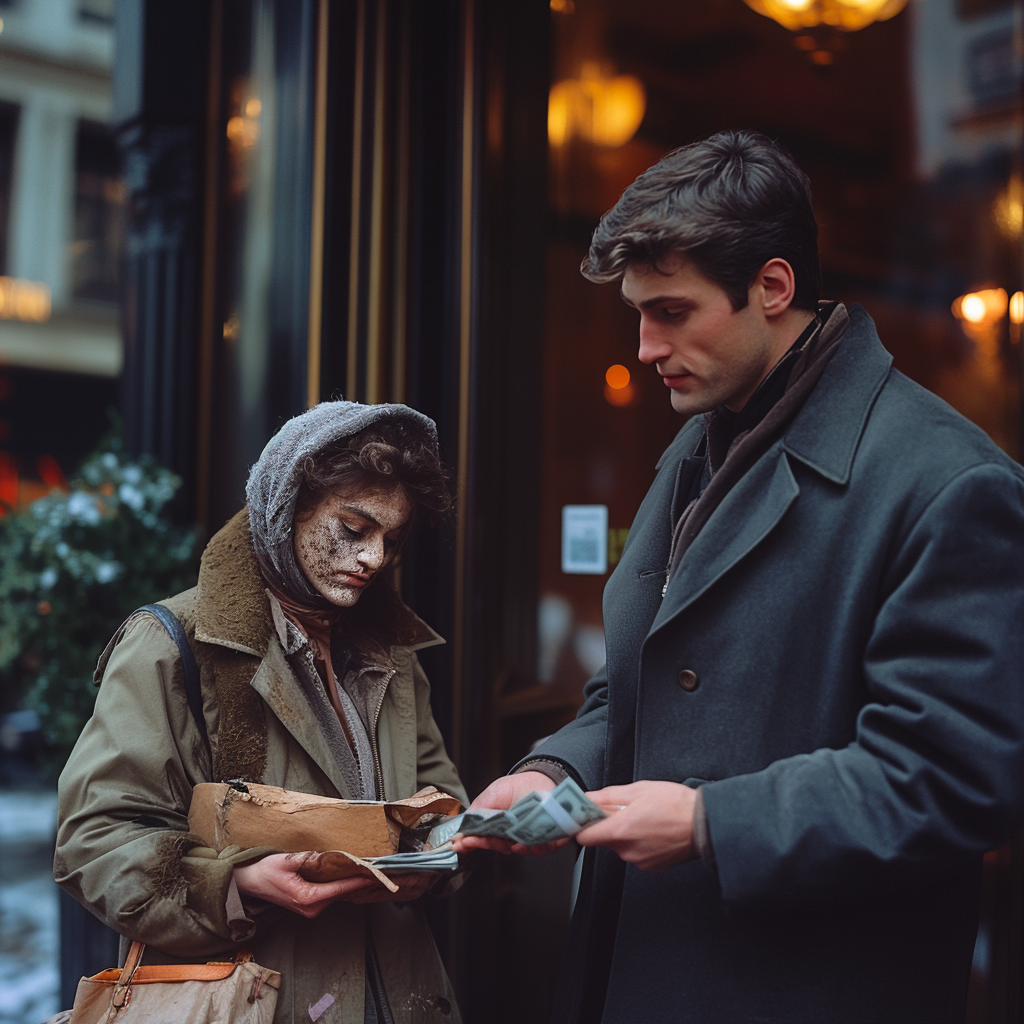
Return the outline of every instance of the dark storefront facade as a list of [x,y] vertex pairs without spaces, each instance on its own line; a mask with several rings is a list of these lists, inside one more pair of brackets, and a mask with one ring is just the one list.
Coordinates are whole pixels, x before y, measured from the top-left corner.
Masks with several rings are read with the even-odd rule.
[[[122,401],[129,447],[154,454],[186,480],[181,510],[211,534],[241,505],[247,470],[282,420],[326,398],[406,402],[434,417],[458,487],[458,520],[445,536],[414,536],[400,570],[404,596],[449,642],[424,654],[437,716],[469,790],[474,793],[573,715],[586,677],[603,661],[600,595],[661,452],[680,426],[651,370],[636,362],[634,316],[611,289],[585,283],[577,271],[596,221],[634,177],[671,148],[724,128],[757,128],[785,143],[811,176],[822,225],[823,268],[828,296],[865,303],[901,369],[980,423],[1012,456],[1020,453],[1021,234],[1024,223],[1018,57],[1021,5],[977,0],[924,0],[861,31],[789,30],[737,0],[487,0],[218,0],[165,4],[118,5],[114,116],[128,190]],[[462,894],[430,911],[469,1021],[546,1020],[571,903],[573,863],[569,850],[541,861],[482,857]],[[970,1013],[978,1021],[1020,1020],[1020,926],[1014,850],[990,856],[986,919]],[[604,509],[608,541],[584,569],[566,572],[564,507]]]

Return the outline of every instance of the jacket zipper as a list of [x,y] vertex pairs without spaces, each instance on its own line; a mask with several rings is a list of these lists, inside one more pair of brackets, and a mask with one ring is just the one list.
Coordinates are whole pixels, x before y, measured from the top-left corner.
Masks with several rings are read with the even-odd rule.
[[373,758],[378,800],[386,800],[381,763],[377,741],[377,726],[385,695],[391,680],[397,671],[392,668],[381,691],[372,718],[369,736]]

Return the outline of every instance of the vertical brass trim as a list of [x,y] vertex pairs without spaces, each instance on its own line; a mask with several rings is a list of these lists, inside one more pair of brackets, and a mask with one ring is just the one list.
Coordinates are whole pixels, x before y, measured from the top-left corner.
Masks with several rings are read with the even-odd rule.
[[460,250],[458,448],[457,463],[457,537],[455,561],[452,752],[456,764],[460,763],[462,745],[464,678],[466,667],[466,598],[468,554],[468,506],[472,332],[473,270],[474,128],[475,57],[474,46],[474,0],[463,0],[463,88],[462,93]]
[[359,296],[360,274],[360,263],[362,159],[366,27],[366,0],[358,0],[355,48],[353,135],[350,242],[346,384],[345,399],[353,400],[357,397]]
[[220,101],[221,89],[221,57],[223,26],[223,0],[214,0],[211,7],[205,147],[202,239],[199,349],[197,384],[196,521],[206,527],[209,511],[211,460],[213,369],[215,339],[217,236]]
[[309,277],[308,339],[307,348],[307,406],[312,407],[320,401],[320,376],[323,293],[324,228],[326,174],[327,101],[329,0],[318,0],[316,50],[311,220],[311,243]]
[[367,285],[366,402],[372,404],[381,402],[382,324],[384,281],[385,154],[386,112],[387,3],[378,2],[375,31],[373,133],[369,266],[369,273]]
[[395,177],[393,249],[391,280],[392,307],[391,313],[390,402],[404,403],[406,394],[407,341],[408,321],[408,251],[410,184],[411,78],[411,26],[407,15],[402,24],[397,105],[397,140],[395,158]]

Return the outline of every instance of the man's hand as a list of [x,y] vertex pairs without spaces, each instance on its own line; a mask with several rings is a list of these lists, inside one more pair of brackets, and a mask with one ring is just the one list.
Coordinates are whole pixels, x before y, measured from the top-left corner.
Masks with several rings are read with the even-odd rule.
[[[625,861],[645,870],[663,871],[698,855],[691,838],[696,790],[678,783],[663,781],[640,781],[626,786],[614,786],[586,794],[590,799],[609,812],[609,817],[584,828],[575,838],[583,847],[602,846],[611,849]],[[610,811],[617,804],[622,809]]]
[[[528,771],[501,777],[490,784],[473,802],[470,809],[480,807],[506,810],[524,796],[534,791],[546,792],[555,788],[555,782],[544,773]],[[457,853],[463,853],[478,849],[492,850],[506,854],[537,856],[549,854],[568,843],[568,838],[545,844],[530,846],[494,837],[466,836],[455,839],[453,846]]]
[[328,905],[339,900],[355,902],[407,901],[418,898],[435,879],[434,875],[422,873],[399,876],[391,880],[400,886],[398,892],[392,893],[374,878],[352,877],[329,882],[310,882],[299,873],[320,855],[315,852],[270,855],[252,864],[234,869],[234,879],[244,904],[246,896],[272,903],[311,919],[317,917]]

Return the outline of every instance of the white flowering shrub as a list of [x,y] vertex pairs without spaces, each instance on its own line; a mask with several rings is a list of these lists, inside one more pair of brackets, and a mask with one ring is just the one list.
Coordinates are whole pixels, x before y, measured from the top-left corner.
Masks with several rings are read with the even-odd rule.
[[54,491],[19,512],[9,512],[0,521],[0,710],[7,711],[20,703],[38,710],[44,728],[49,774],[58,774],[92,709],[96,693],[92,678],[97,657],[115,630],[134,608],[163,598],[195,584],[198,555],[196,533],[174,525],[165,512],[181,481],[152,461],[126,462],[116,439],[85,461],[67,493]]

